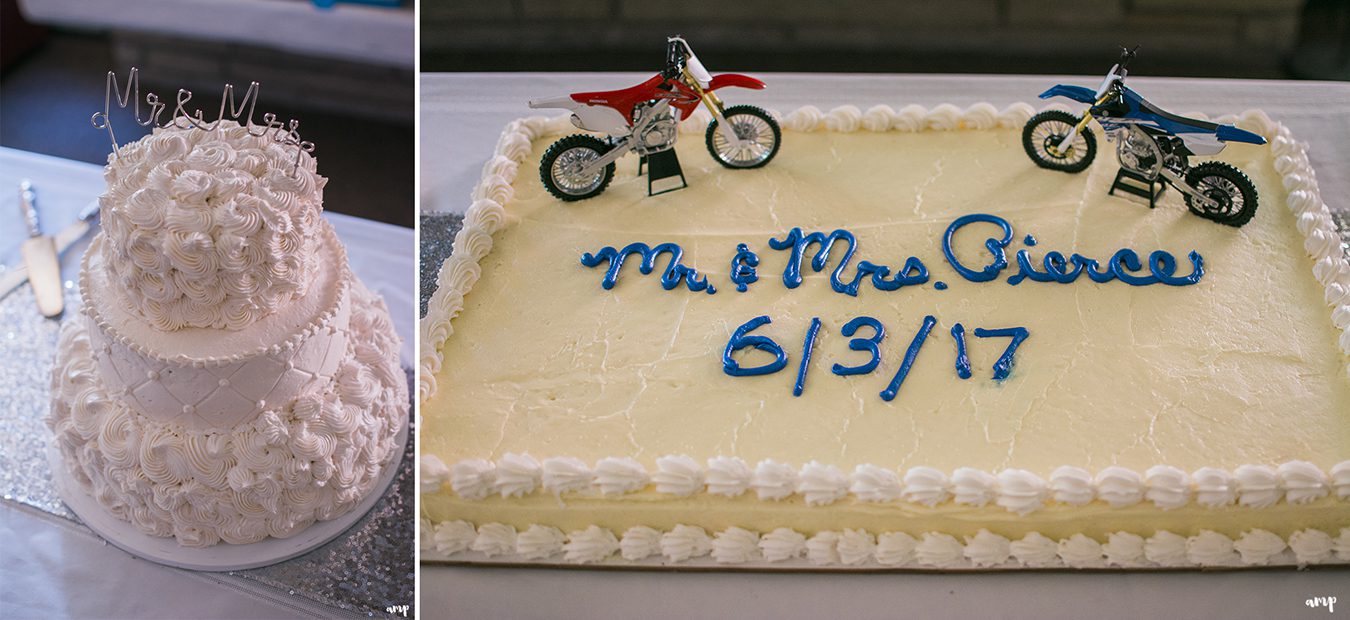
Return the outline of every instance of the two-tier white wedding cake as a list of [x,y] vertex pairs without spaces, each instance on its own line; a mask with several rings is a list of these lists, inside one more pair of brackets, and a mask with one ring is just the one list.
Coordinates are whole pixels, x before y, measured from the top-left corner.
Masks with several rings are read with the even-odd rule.
[[53,402],[48,421],[71,476],[110,513],[152,536],[175,537],[182,546],[237,544],[293,535],[315,522],[333,519],[356,508],[403,449],[396,439],[407,420],[409,401],[398,352],[400,343],[381,298],[367,290],[349,269],[344,248],[320,213],[325,178],[317,174],[312,156],[230,120],[209,131],[168,123],[140,141],[120,147],[106,169],[107,192],[100,198],[102,229],[85,256],[79,281],[84,310],[63,326],[52,384]]

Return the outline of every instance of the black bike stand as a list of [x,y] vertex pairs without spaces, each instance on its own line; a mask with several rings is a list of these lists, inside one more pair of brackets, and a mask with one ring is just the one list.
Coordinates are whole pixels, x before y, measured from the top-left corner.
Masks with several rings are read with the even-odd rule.
[[1150,209],[1155,208],[1156,204],[1156,199],[1163,194],[1167,186],[1159,182],[1156,178],[1152,179],[1125,169],[1121,168],[1117,174],[1108,194],[1113,195],[1118,190],[1136,196],[1148,199]]
[[[649,196],[661,194],[687,187],[677,155],[673,148],[663,151],[642,156],[640,160],[638,174],[643,174],[644,166],[648,177],[648,184]],[[656,184],[664,180],[678,178],[678,187],[671,182],[669,187],[656,191]]]

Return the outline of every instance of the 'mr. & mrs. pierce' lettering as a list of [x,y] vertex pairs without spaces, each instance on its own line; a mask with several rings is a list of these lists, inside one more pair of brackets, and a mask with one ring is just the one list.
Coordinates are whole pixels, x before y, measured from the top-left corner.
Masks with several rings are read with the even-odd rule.
[[[848,272],[859,245],[856,236],[846,229],[807,233],[795,227],[781,238],[768,239],[768,249],[790,253],[781,280],[787,290],[802,286],[804,265],[817,273],[825,271],[832,257],[839,258],[828,279],[833,292],[855,297],[866,282],[881,293],[929,283],[930,271],[919,257],[909,256],[897,270],[862,259]],[[1102,261],[1074,253],[1048,252],[1037,262],[1027,248],[1014,252],[1015,271],[1003,280],[1013,286],[1026,282],[1070,284],[1085,276],[1091,283],[1104,284],[1115,281],[1131,286],[1163,285],[1181,287],[1198,283],[1204,275],[1203,257],[1195,251],[1189,252],[1190,272],[1179,276],[1177,258],[1165,250],[1154,250],[1144,260],[1137,251],[1125,247]],[[1014,266],[1007,253],[1015,237],[1012,225],[1000,216],[978,213],[958,217],[944,230],[940,248],[949,266],[963,279],[973,283],[993,282]],[[630,254],[639,256],[639,273],[650,274],[663,254],[668,259],[659,281],[666,291],[681,287],[714,295],[719,290],[705,275],[683,262],[684,250],[676,243],[664,243],[654,246],[636,242],[619,249],[608,246],[580,258],[585,267],[607,266],[601,285],[608,290],[617,284],[624,261]],[[721,357],[725,374],[737,377],[773,374],[786,368],[791,358],[786,350],[770,337],[750,333],[773,322],[766,314],[747,321],[734,330]],[[867,360],[855,366],[833,365],[831,373],[842,376],[872,373],[880,363],[880,345],[887,332],[880,321],[870,316],[859,316],[841,326],[838,333],[849,340],[848,349],[868,354]],[[1025,327],[975,327],[972,334],[978,339],[1008,337],[1008,344],[993,366],[992,379],[1001,382],[1011,374],[1017,349],[1031,335]],[[926,315],[903,354],[899,368],[879,395],[886,401],[894,400],[937,321],[936,317]],[[759,255],[742,242],[730,262],[729,278],[737,291],[744,293],[758,280]],[[976,224],[994,225],[1001,234],[984,240],[982,258],[963,261],[953,249],[954,239],[964,228]],[[793,394],[800,397],[804,390],[808,369],[823,323],[814,316],[802,342]],[[952,368],[961,380],[972,377],[965,326],[957,322],[950,329],[955,346]],[[749,348],[770,354],[772,361],[756,366],[743,366],[734,355]],[[1034,235],[1026,235],[1022,242],[1028,248],[1038,245]],[[866,338],[852,337],[864,327],[872,333]],[[934,281],[936,291],[949,288],[946,282]]]

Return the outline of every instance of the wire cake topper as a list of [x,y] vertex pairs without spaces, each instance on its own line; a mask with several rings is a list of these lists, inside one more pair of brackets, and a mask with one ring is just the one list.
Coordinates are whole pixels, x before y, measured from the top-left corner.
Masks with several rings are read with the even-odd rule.
[[274,113],[263,113],[262,124],[255,123],[253,118],[259,91],[259,82],[251,82],[241,101],[236,102],[234,85],[227,83],[224,87],[216,120],[207,122],[198,108],[190,115],[184,106],[193,98],[193,93],[185,89],[178,89],[175,108],[169,121],[161,123],[160,119],[167,105],[154,92],[147,93],[143,100],[150,108],[143,119],[137,67],[132,67],[124,89],[120,88],[116,73],[112,71],[107,72],[104,109],[91,115],[91,123],[95,128],[106,130],[112,146],[114,157],[120,156],[120,148],[110,121],[110,115],[113,103],[123,110],[132,105],[135,122],[144,127],[196,129],[208,132],[215,131],[226,118],[240,123],[252,137],[262,137],[270,133],[273,141],[287,147],[295,147],[296,154],[291,173],[295,174],[303,153],[314,153],[315,143],[303,140],[298,130],[299,121],[291,118],[286,124],[279,121]]

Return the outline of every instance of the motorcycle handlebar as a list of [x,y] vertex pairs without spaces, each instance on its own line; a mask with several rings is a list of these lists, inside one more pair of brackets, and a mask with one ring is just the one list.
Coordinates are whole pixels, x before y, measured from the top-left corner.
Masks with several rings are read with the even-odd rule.
[[1119,65],[1121,69],[1127,69],[1130,61],[1136,57],[1139,46],[1137,45],[1133,48],[1122,47]]

